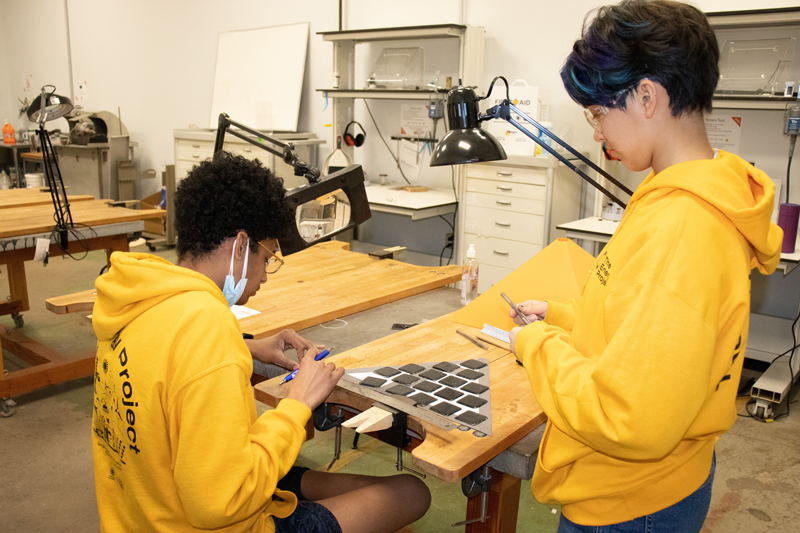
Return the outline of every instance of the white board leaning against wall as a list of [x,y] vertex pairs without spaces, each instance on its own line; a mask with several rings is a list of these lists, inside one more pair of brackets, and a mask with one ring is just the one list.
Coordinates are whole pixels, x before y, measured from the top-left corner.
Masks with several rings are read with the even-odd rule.
[[271,131],[296,131],[297,127],[310,28],[308,22],[247,30],[220,32],[219,36],[210,121],[209,127],[216,130],[219,113],[225,112],[234,120],[258,130]]

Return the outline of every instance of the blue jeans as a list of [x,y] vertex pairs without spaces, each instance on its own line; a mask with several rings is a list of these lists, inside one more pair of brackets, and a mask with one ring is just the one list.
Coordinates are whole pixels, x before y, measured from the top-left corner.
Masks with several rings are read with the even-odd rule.
[[709,476],[706,481],[693,493],[679,502],[658,512],[621,523],[603,526],[586,526],[575,524],[562,515],[559,524],[558,533],[696,533],[700,531],[704,522],[709,509],[716,462],[714,454]]

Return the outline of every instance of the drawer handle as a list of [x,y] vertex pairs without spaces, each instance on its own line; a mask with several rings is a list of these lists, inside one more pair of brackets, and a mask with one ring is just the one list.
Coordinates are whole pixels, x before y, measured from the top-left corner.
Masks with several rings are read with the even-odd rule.
[[512,192],[513,187],[504,187],[498,186],[497,188],[497,192],[498,191]]
[[506,227],[510,227],[511,225],[511,223],[495,222],[496,227],[497,226]]
[[250,153],[252,150],[248,148],[245,148],[243,151],[247,153]]
[[497,255],[505,256],[509,256],[509,252],[494,250],[493,249],[493,253]]
[[200,148],[200,144],[192,144],[192,147],[195,148]]
[[506,202],[496,201],[496,204],[499,205],[507,206],[511,206],[513,204],[510,202]]
[[196,155],[192,155],[193,158],[198,159],[200,158],[200,156],[195,154]]
[[513,173],[511,172],[497,172],[497,176],[500,177],[509,177],[513,176]]

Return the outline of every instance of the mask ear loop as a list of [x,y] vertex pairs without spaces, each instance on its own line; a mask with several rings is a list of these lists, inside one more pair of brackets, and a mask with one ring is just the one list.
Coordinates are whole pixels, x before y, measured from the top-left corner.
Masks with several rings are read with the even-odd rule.
[[[232,254],[230,266],[229,271],[229,275],[233,277],[233,270],[235,254],[236,245],[238,244],[238,236],[234,243],[232,250]],[[243,269],[242,278],[244,278],[246,273],[248,263],[249,255],[249,236],[246,247],[245,257]]]

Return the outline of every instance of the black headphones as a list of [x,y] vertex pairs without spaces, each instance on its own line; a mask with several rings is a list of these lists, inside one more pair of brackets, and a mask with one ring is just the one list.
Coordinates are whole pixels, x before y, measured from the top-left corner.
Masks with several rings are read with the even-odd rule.
[[[346,125],[343,136],[344,141],[347,146],[351,146],[360,147],[364,144],[366,135],[365,131],[362,125],[356,121],[351,121]],[[352,124],[357,125],[361,129],[361,133],[355,136],[355,137],[348,132],[348,130]]]

